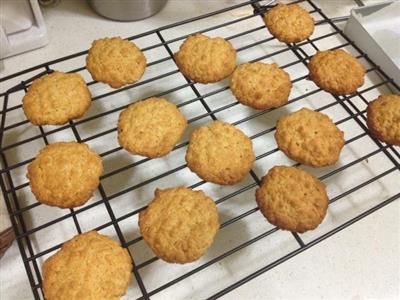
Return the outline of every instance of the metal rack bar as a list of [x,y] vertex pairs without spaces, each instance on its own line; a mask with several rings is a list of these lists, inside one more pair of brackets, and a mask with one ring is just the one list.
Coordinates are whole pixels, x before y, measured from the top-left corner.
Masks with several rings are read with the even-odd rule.
[[[361,54],[363,54],[363,51],[341,31],[321,10],[317,8],[313,2],[309,0],[306,1],[315,9],[318,9],[319,14],[325,19],[326,19],[330,26],[334,28],[340,35],[343,38],[357,50]],[[365,59],[377,70],[380,74],[394,86],[395,86],[397,90],[400,90],[400,87],[394,82],[393,78],[388,77],[387,74],[382,71],[380,67],[375,64],[368,56],[369,55],[364,54]],[[375,144],[382,149],[386,155],[392,162],[395,166],[399,167],[399,164],[387,150],[383,147],[382,143],[375,138],[371,137]],[[352,112],[348,105],[343,101],[340,100],[345,99],[349,100],[347,96],[339,97],[334,95],[340,104],[347,110],[350,115]],[[362,127],[368,133],[368,129],[363,122],[360,121],[358,117],[355,119],[361,128]],[[350,100],[351,105],[358,113],[359,111],[358,109]],[[312,42],[309,43],[318,51],[318,47]],[[397,151],[392,147],[393,151]]]
[[[16,239],[18,246],[28,278],[33,294],[34,298],[39,300],[39,295],[38,291],[34,288],[35,284],[35,280],[33,276],[33,273],[27,260],[27,256],[24,244],[22,239]],[[18,235],[20,231],[20,223],[22,226],[22,231],[24,231],[24,224],[23,220],[21,216],[17,218],[10,216],[10,220],[15,234]],[[8,195],[4,195],[4,199],[6,203],[7,208],[9,212],[13,210],[12,202]],[[6,184],[4,178],[3,180],[3,175],[0,175],[0,186],[2,190],[6,190]],[[2,162],[6,167],[7,162],[3,153],[1,153]],[[32,246],[28,246],[30,251]],[[9,180],[9,176],[7,176],[7,180]]]
[[[112,224],[119,239],[121,246],[125,247],[126,242],[122,232],[111,207],[109,203],[107,195],[105,191],[101,182],[99,183],[98,189],[101,196],[104,201],[103,202],[111,219],[111,224]],[[132,269],[137,282],[142,293],[143,299],[148,299],[148,295],[143,281],[136,267],[135,260],[133,256],[130,251],[128,251],[131,258],[133,267]],[[77,142],[80,143],[82,142],[82,138],[81,138],[77,129],[73,121],[69,121],[70,124]],[[76,218],[76,213],[71,208],[71,213],[75,221]],[[78,227],[79,232],[81,227]]]
[[[5,176],[7,180],[6,183],[11,189],[11,199],[5,196],[4,199],[10,201],[7,205],[7,208],[12,207],[16,209],[20,209],[20,206],[18,198],[10,172],[6,172]],[[36,260],[32,260],[31,262],[33,265],[33,271],[28,272],[28,277],[30,280],[31,288],[38,280],[38,284],[41,284],[42,279],[38,264]],[[17,235],[19,231],[26,232],[27,228],[25,220],[23,216],[19,215],[10,218],[16,226],[14,229],[17,240]],[[26,251],[23,245],[25,243],[28,250],[29,255],[32,256],[34,252],[30,236],[27,236],[18,240],[21,242],[22,248],[20,246],[21,255],[23,258],[27,256]],[[2,164],[6,169],[8,166],[8,162],[4,153],[0,151],[2,160]],[[4,113],[2,117],[2,124],[6,119],[6,114]],[[35,297],[39,297],[39,293],[34,293]],[[29,268],[29,262],[24,266]],[[7,102],[5,98],[5,105],[7,105]],[[2,135],[1,139],[4,137]],[[2,139],[0,143],[1,144]]]

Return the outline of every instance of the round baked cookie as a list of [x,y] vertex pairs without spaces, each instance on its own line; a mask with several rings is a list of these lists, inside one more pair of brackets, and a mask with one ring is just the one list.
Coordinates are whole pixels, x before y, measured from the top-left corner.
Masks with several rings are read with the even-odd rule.
[[46,260],[43,265],[43,289],[44,295],[47,300],[72,300],[85,299],[89,300],[106,299],[120,299],[125,293],[131,278],[132,263],[128,251],[120,246],[119,243],[108,237],[100,234],[95,231],[91,231],[76,236],[70,240],[64,243],[60,250]]
[[279,4],[268,11],[264,16],[264,20],[270,33],[280,41],[286,43],[296,43],[304,40],[311,36],[314,30],[314,20],[308,12],[300,6],[296,4],[284,5],[286,4]]
[[142,76],[145,70],[146,64],[146,58],[139,48],[132,42],[118,37],[117,37],[110,38],[104,38],[96,40],[93,42],[86,59],[86,67],[92,76],[94,80],[109,84],[112,88],[118,88],[124,85],[138,81]]
[[27,176],[33,193],[39,202],[52,206],[56,206],[62,208],[70,208],[80,206],[87,202],[99,184],[99,178],[103,171],[102,161],[99,155],[88,147],[87,145],[74,142],[60,142],[48,145],[42,149],[33,161],[28,166]]
[[282,117],[278,120],[275,134],[275,138],[279,148],[290,158],[303,164],[315,167],[327,166],[336,163],[339,158],[341,150],[344,145],[344,133],[337,128],[337,127],[327,115],[305,108],[303,108],[295,112],[290,113]]
[[339,95],[343,95],[355,93],[359,87],[361,87],[364,83],[365,68],[355,57],[340,48],[335,50],[319,51],[310,60],[308,65],[309,71],[309,78],[314,81],[315,84],[322,89],[333,94]]
[[187,77],[193,81],[201,83],[210,83],[219,81],[230,75],[234,70],[236,66],[236,51],[231,44],[231,43],[220,37],[211,38],[202,34],[196,34],[188,37],[182,44],[179,50],[175,55],[175,60],[181,72]]
[[203,255],[212,243],[219,228],[218,214],[216,206],[213,200],[208,197],[201,191],[194,191],[188,188],[182,187],[170,188],[164,190],[156,189],[154,198],[146,209],[139,214],[139,225],[141,234],[145,241],[157,256],[166,261],[172,263],[186,263],[195,261]]
[[367,113],[367,124],[370,131],[373,136],[380,140],[389,144],[398,145],[400,146],[400,95],[396,95],[382,95],[373,101],[368,104]]
[[89,108],[91,103],[91,95],[83,78],[78,73],[65,73],[57,71],[34,80],[22,100],[22,108],[28,120],[35,125],[62,125],[73,119],[79,118],[83,116]]
[[243,132],[232,125],[218,121],[213,121],[207,125],[196,129],[192,134],[189,141],[189,145],[186,154],[186,159],[188,167],[201,178],[206,181],[224,185],[232,185],[242,180],[250,170],[255,159],[251,141]]
[[152,158],[164,156],[170,152],[181,138],[184,131],[187,125],[187,121],[184,116],[174,104],[162,98],[149,98],[149,99],[137,102],[132,104],[120,114],[118,125],[118,140],[120,145],[125,149],[133,154],[137,154]]
[[260,62],[256,62],[254,63],[247,63],[239,65],[234,71],[230,80],[230,89],[240,103],[261,110],[269,108],[275,108],[283,105],[287,103],[292,85],[289,75],[275,64],[268,64]]
[[280,166],[274,166],[262,179],[260,187],[256,191],[256,201],[261,212],[267,219],[272,224],[282,229],[303,233],[303,232],[314,229],[320,224],[325,217],[328,205],[328,198],[324,184],[319,179],[303,170],[294,167]]

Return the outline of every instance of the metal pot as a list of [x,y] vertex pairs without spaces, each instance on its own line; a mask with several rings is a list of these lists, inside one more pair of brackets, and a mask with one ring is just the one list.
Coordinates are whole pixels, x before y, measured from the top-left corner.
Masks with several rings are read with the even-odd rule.
[[89,4],[96,13],[110,19],[121,21],[131,21],[143,19],[147,18],[155,14],[161,10],[167,1],[168,0],[88,0]]

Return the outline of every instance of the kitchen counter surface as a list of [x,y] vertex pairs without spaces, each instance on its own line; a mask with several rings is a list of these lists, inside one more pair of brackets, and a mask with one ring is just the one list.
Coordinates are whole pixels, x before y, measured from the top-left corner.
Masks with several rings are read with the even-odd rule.
[[[317,298],[338,299],[362,299],[371,298],[400,299],[400,202],[396,201],[304,252],[300,254],[226,295],[224,299],[312,299]],[[126,37],[194,16],[203,14],[241,1],[232,0],[198,1],[170,0],[160,13],[151,18],[136,22],[117,22],[105,19],[94,13],[84,1],[72,0],[61,0],[60,5],[43,8],[44,19],[46,23],[50,42],[45,47],[4,60],[4,68],[0,73],[0,78],[31,66],[89,48],[92,40],[102,37],[118,35]],[[31,299],[33,295],[15,242],[0,261],[0,299]],[[330,17],[348,15],[351,8],[355,6],[355,2],[351,0],[332,1],[328,0],[314,0]],[[365,3],[374,3],[377,1],[369,0]]]

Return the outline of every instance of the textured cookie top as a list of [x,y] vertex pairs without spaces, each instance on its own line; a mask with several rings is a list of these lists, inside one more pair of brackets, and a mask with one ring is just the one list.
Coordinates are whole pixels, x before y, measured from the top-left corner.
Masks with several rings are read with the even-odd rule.
[[146,65],[146,58],[139,48],[132,42],[122,39],[119,37],[112,37],[95,40],[92,45],[86,58],[86,67],[91,74],[94,80],[106,83],[114,88],[118,88],[124,85],[138,81],[143,75]]
[[80,299],[93,300],[104,299],[117,300],[124,295],[131,278],[131,272],[132,266],[130,257],[127,250],[122,248],[117,242],[103,235],[98,234],[95,230],[87,233],[81,234],[64,243],[60,250],[45,261],[43,265],[43,291],[47,300],[76,300]]
[[367,124],[372,135],[380,140],[390,144],[396,145],[400,145],[400,95],[396,95],[383,95],[379,97],[373,101],[369,103],[367,111]]
[[254,63],[247,63],[239,65],[233,73],[230,82],[230,87],[233,93],[240,103],[256,109],[263,109],[279,107],[287,103],[292,85],[289,75],[275,64],[268,64],[260,62],[256,62]]
[[270,33],[280,41],[286,43],[296,43],[304,40],[311,36],[314,30],[314,20],[308,12],[300,6],[296,4],[284,5],[286,4],[279,4],[268,11],[264,17],[264,20]]
[[173,103],[161,98],[151,98],[131,104],[125,111],[121,112],[118,123],[118,139],[121,146],[133,154],[137,154],[149,157],[160,157],[169,153],[180,139],[187,125],[187,121],[183,115]]
[[326,91],[338,95],[344,95],[353,93],[364,84],[365,67],[354,57],[352,55],[341,49],[336,50],[330,50],[318,52],[311,59],[308,65],[310,79],[314,81],[317,86]]
[[288,157],[303,164],[315,167],[320,167],[335,164],[339,158],[341,150],[344,145],[344,134],[336,126],[328,116],[322,113],[305,108],[302,109],[284,116],[278,120],[275,136],[278,146]]
[[213,121],[207,125],[196,129],[190,137],[188,149],[186,155],[186,160],[189,168],[201,178],[206,181],[224,185],[228,185],[236,183],[242,180],[250,170],[255,158],[251,141],[243,132],[232,125],[218,121]]
[[202,34],[196,34],[188,37],[182,44],[179,50],[175,55],[176,62],[181,72],[187,77],[195,82],[206,83],[210,83],[219,81],[230,75],[234,70],[236,66],[236,52],[231,43],[220,37],[211,38]]
[[51,206],[56,206],[62,208],[69,208],[83,205],[92,195],[99,184],[99,178],[103,171],[102,162],[100,156],[85,144],[81,144],[74,142],[61,142],[48,145],[42,149],[32,163],[28,165],[28,169],[27,176],[30,182],[31,189],[38,201]]
[[324,184],[314,176],[298,168],[283,166],[274,166],[263,179],[260,186],[256,191],[256,200],[260,210],[270,223],[277,226],[282,229],[303,233],[308,230],[315,229],[322,221],[326,214],[328,203],[328,199]]
[[139,216],[139,221],[140,231],[144,239],[157,256],[168,262],[175,263],[186,263],[194,261],[201,257],[212,243],[215,235],[219,228],[218,213],[214,201],[209,198],[201,191],[193,191],[190,189],[181,187],[155,191],[155,197],[151,202],[146,210],[142,211]]
[[22,101],[23,110],[28,120],[35,125],[62,125],[73,119],[82,117],[89,108],[91,103],[91,95],[84,80],[79,74],[73,73],[69,74],[57,71],[33,81]]

